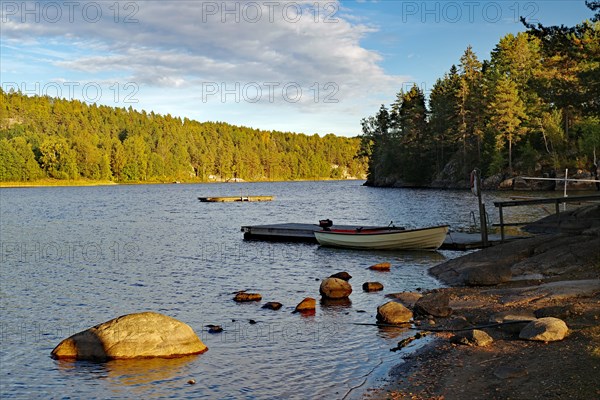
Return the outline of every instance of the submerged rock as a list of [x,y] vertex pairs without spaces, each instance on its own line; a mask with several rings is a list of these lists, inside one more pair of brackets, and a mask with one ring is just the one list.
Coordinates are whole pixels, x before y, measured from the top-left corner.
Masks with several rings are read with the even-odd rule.
[[401,304],[393,301],[391,301],[382,305],[377,308],[377,320],[383,323],[392,324],[400,324],[408,322],[413,317],[413,313],[408,309]]
[[168,316],[153,312],[144,312],[121,316],[78,333],[60,342],[51,352],[51,356],[56,359],[97,360],[162,357],[175,357],[202,353],[208,350],[189,325]]
[[263,298],[262,297],[259,293],[253,293],[239,292],[234,296],[234,301],[239,302],[246,302],[259,301]]
[[384,289],[384,285],[379,282],[364,282],[362,286],[363,290],[367,292],[380,291]]
[[208,328],[208,333],[214,334],[216,333],[220,333],[224,330],[223,329],[220,325],[214,325],[210,324],[205,326]]
[[352,277],[348,272],[342,271],[343,272],[339,272],[332,275],[330,277],[334,278],[338,278],[343,280],[345,281],[349,281]]
[[346,281],[338,278],[331,278],[331,277],[323,280],[320,286],[320,294],[324,297],[332,299],[336,299],[345,298],[349,296],[352,292],[352,288],[350,284]]
[[296,306],[294,312],[302,312],[311,311],[315,310],[316,306],[316,300],[313,298],[308,297],[304,299]]
[[519,334],[519,338],[527,340],[550,342],[548,341],[559,341],[564,339],[568,332],[568,328],[565,322],[557,318],[549,317],[545,317],[532,321],[523,328]]
[[267,302],[261,307],[265,309],[278,310],[282,307],[282,303],[276,302]]
[[371,266],[367,269],[378,271],[389,271],[391,267],[391,263],[387,262],[383,262]]

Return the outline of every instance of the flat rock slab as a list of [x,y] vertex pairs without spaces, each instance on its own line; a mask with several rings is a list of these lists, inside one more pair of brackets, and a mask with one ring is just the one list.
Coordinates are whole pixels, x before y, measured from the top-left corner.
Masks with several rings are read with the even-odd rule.
[[72,336],[59,343],[50,354],[55,359],[98,360],[160,357],[175,357],[202,353],[208,350],[189,325],[168,316],[153,312],[144,312],[125,315],[95,326]]
[[520,288],[504,289],[494,289],[483,292],[485,294],[492,294],[501,296],[500,300],[502,304],[509,306],[515,306],[532,303],[543,300],[554,300],[558,301],[580,297],[588,297],[600,293],[600,279],[586,279],[584,280],[575,280],[551,282],[538,285]]
[[587,269],[591,278],[593,274],[591,270],[595,262],[600,256],[600,237],[591,235],[575,235],[555,234],[529,238],[507,243],[489,248],[454,259],[445,262],[429,269],[430,274],[451,286],[474,285],[494,285],[505,282],[523,279],[534,275],[543,276],[551,276],[575,274]]

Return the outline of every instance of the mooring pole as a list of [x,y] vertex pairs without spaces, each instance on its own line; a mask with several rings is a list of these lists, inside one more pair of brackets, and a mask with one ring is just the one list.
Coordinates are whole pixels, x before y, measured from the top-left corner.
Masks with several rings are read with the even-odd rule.
[[482,199],[481,186],[481,178],[479,169],[475,168],[472,172],[471,183],[472,181],[472,190],[474,194],[478,197],[478,202],[480,218],[481,235],[482,245],[487,248],[488,244],[488,237],[486,215],[485,209],[485,205]]

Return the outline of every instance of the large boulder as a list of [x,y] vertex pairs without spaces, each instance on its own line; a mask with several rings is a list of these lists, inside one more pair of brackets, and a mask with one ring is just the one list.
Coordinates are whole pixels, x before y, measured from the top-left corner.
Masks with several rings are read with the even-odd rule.
[[416,301],[413,310],[415,315],[422,316],[430,315],[436,317],[447,317],[452,314],[452,310],[449,306],[449,294],[442,292],[433,292],[425,295]]
[[401,324],[409,322],[413,316],[412,312],[401,304],[393,301],[391,301],[382,305],[377,308],[377,314],[376,319],[380,322],[388,324]]
[[154,357],[175,357],[202,353],[208,350],[189,325],[168,316],[153,312],[144,312],[124,315],[75,334],[59,343],[51,352],[51,356],[56,359],[97,360],[143,358]]
[[352,288],[350,284],[346,281],[338,278],[330,278],[323,279],[319,290],[321,295],[326,298],[332,299],[336,299],[347,298],[352,292]]
[[493,286],[501,283],[505,283],[510,281],[512,277],[512,273],[509,266],[492,264],[491,263],[486,265],[481,265],[466,269],[463,273],[463,281],[468,286]]
[[564,339],[568,332],[568,328],[565,322],[557,318],[549,317],[545,317],[532,321],[523,328],[519,334],[519,338],[527,340],[550,342],[551,341],[559,341]]
[[370,270],[381,271],[389,271],[391,267],[391,263],[387,262],[383,262],[370,266],[369,268]]

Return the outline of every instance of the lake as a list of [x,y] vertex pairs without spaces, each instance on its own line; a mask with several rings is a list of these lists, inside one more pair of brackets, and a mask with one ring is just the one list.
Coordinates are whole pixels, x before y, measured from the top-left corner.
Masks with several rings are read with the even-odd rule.
[[[378,252],[329,249],[310,244],[243,241],[241,225],[289,222],[315,223],[327,217],[340,224],[387,225],[390,221],[408,228],[450,223],[452,230],[469,229],[478,201],[469,191],[364,188],[361,181],[320,181],[219,184],[131,185],[0,189],[1,345],[0,397],[5,398],[256,398],[359,398],[365,388],[376,383],[396,363],[401,362],[402,354],[388,351],[413,332],[401,329],[384,329],[355,323],[375,323],[376,308],[387,301],[383,294],[441,286],[426,272],[429,267],[461,254],[454,252]],[[189,324],[210,350],[194,357],[97,363],[56,361],[49,357],[51,351],[63,338],[120,315],[143,311],[158,311]],[[351,273],[353,289],[349,304],[334,305],[318,304],[314,317],[291,313],[304,297],[319,297],[319,280],[341,270]],[[241,195],[275,195],[275,201],[258,203],[200,203],[198,196]],[[240,304],[231,301],[236,290],[259,292],[264,297],[262,303]],[[512,196],[513,192],[485,195],[493,223],[498,219],[491,201]],[[380,281],[386,289],[378,293],[364,293],[360,286],[367,281]],[[366,267],[387,260],[393,265],[390,273],[370,271]],[[285,304],[280,311],[260,309],[267,300]],[[206,324],[220,324],[225,330],[220,334],[208,334]]]

